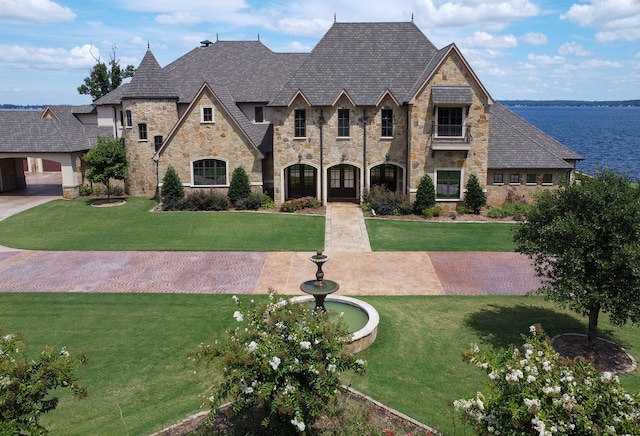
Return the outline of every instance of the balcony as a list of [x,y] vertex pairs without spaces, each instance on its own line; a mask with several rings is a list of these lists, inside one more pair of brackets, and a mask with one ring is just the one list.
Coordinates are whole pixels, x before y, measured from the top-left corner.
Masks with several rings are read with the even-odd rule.
[[436,151],[465,151],[467,154],[470,149],[470,142],[471,138],[469,125],[461,124],[438,124],[434,122],[432,125],[432,157],[434,157]]

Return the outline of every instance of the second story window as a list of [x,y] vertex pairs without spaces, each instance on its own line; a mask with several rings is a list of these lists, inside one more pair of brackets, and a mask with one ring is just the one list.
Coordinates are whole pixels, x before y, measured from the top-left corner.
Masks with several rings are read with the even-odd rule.
[[125,112],[126,118],[126,127],[132,127],[132,115],[130,110],[126,110]]
[[138,123],[138,127],[139,139],[141,141],[145,141],[148,139],[147,136],[147,124],[143,123],[139,124]]
[[436,114],[436,136],[441,137],[463,137],[463,126],[464,122],[463,115],[463,107],[437,107]]
[[202,107],[201,114],[201,122],[204,123],[213,123],[214,121],[214,116],[213,107]]
[[260,106],[256,106],[254,112],[254,120],[256,123],[260,123],[264,122],[264,107]]
[[306,137],[306,109],[294,109],[294,137],[298,138],[302,138]]
[[381,137],[393,137],[393,110],[390,108],[383,108],[381,112]]
[[350,112],[349,109],[338,109],[338,137],[350,137],[349,126],[349,116]]

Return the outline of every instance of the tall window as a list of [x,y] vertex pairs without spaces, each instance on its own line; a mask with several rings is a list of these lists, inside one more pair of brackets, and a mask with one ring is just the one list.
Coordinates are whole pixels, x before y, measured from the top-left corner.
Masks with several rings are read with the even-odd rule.
[[294,137],[301,138],[306,137],[306,109],[294,109]]
[[349,109],[338,109],[338,137],[350,137],[349,126],[349,119],[350,113]]
[[227,167],[226,162],[215,159],[204,159],[193,162],[193,180],[195,185],[227,185]]
[[147,124],[143,123],[139,124],[138,123],[139,139],[141,141],[145,141],[148,139],[147,136]]
[[437,199],[460,199],[461,189],[461,171],[457,170],[441,170],[437,171],[436,196]]
[[254,110],[254,120],[256,123],[260,123],[264,122],[264,107],[260,106],[256,106]]
[[383,108],[381,112],[381,137],[393,137],[393,110],[390,108]]
[[494,175],[494,179],[493,183],[496,184],[503,184],[504,182],[503,174],[501,173],[497,173],[495,174]]
[[154,148],[156,152],[161,148],[163,140],[163,137],[161,136],[154,136]]
[[202,107],[202,113],[201,111],[202,116],[201,121],[204,123],[213,123],[214,121],[213,107]]
[[526,176],[526,183],[529,184],[536,184],[536,174],[534,173],[528,173]]
[[463,107],[437,107],[437,117],[436,134],[440,137],[463,137]]
[[543,175],[543,181],[542,179],[543,184],[552,184],[553,182],[553,175],[550,173],[546,173],[544,174]]
[[125,112],[126,118],[126,127],[132,127],[132,114],[130,110],[126,110]]
[[518,184],[520,183],[520,179],[519,174],[510,174],[509,184]]

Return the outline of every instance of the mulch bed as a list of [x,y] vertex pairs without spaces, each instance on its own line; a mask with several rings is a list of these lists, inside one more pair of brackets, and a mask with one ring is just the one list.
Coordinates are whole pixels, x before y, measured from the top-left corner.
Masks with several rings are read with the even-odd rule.
[[562,356],[573,359],[574,358],[580,356],[593,363],[600,372],[609,372],[619,374],[630,372],[636,369],[637,364],[635,360],[625,349],[610,341],[600,338],[598,338],[595,352],[588,350],[587,343],[587,336],[582,334],[569,333],[558,335],[552,339],[553,348]]

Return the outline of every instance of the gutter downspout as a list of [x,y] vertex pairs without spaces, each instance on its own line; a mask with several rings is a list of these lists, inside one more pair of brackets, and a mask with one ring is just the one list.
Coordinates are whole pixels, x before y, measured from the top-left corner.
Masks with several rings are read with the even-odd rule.
[[407,115],[406,118],[406,164],[405,187],[405,195],[410,195],[410,173],[411,169],[410,164],[411,164],[410,143],[410,130],[411,124],[410,120],[411,114],[411,107],[409,104],[405,103],[407,109],[406,110]]
[[[367,160],[366,156],[367,152],[367,143],[366,126],[368,122],[368,116],[366,112],[366,107],[363,107],[363,189],[367,189],[368,186],[367,181]],[[362,198],[362,191],[359,196]]]
[[318,119],[320,138],[319,137],[320,155],[320,173],[319,177],[320,185],[320,202],[323,206],[325,204],[324,199],[324,179],[323,175],[324,171],[323,164],[323,125],[325,121],[323,113],[323,109],[321,106],[320,110],[320,114]]

